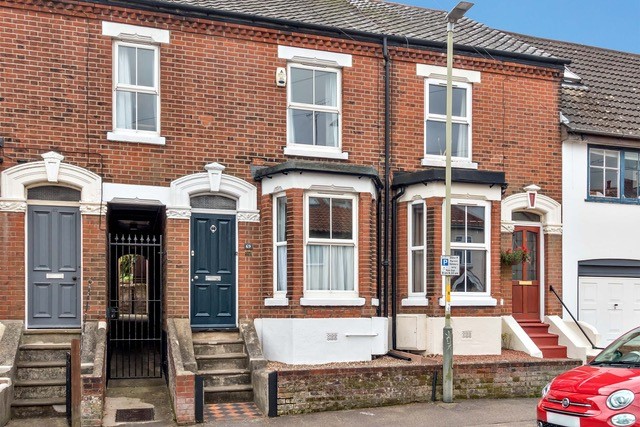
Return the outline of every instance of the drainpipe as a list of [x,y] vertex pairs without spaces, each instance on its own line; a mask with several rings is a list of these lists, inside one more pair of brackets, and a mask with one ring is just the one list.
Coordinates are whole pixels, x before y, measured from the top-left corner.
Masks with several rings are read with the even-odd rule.
[[[378,301],[378,305],[376,308],[376,316],[380,317],[382,313],[382,276],[381,278],[382,269],[381,256],[382,252],[380,244],[376,244],[376,297]],[[382,227],[382,192],[380,188],[377,189],[376,214],[376,235],[379,242],[380,238]]]
[[397,295],[397,200],[404,195],[406,188],[402,186],[393,197],[392,202],[392,222],[391,227],[392,231],[391,248],[391,265],[392,269],[391,274],[391,293],[392,301],[391,305],[392,311],[392,349],[396,349],[396,339]]
[[383,259],[382,264],[383,268],[384,288],[384,310],[383,308],[384,317],[388,317],[389,275],[388,269],[389,263],[389,241],[390,219],[390,201],[389,197],[390,179],[390,78],[389,74],[390,68],[390,63],[388,51],[388,41],[386,35],[383,40],[384,76],[384,104],[385,126],[384,145],[385,143],[384,164],[384,194],[383,253]]

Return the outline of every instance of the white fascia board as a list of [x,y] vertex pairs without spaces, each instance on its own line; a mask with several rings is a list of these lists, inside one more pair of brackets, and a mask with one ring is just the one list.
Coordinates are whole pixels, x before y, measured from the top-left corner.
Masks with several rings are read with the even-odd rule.
[[170,31],[162,29],[137,26],[106,21],[102,21],[102,35],[108,36],[116,38],[137,41],[144,41],[154,43],[159,43],[168,44],[170,41]]
[[278,58],[298,62],[324,66],[352,67],[352,55],[333,52],[285,46],[278,46]]
[[[416,72],[418,76],[429,78],[446,80],[447,76],[447,68],[445,67],[422,64],[417,64],[417,68]],[[452,80],[461,82],[474,83],[479,83],[481,80],[481,73],[477,71],[467,70],[454,68],[452,71]]]
[[169,205],[170,201],[170,188],[166,187],[139,185],[135,185],[112,183],[103,183],[103,196],[102,198],[104,202],[109,202],[116,198],[120,199],[143,200],[151,200],[158,201],[164,205]]
[[[502,199],[501,187],[497,185],[490,186],[489,184],[483,184],[453,183],[451,193],[453,198],[459,199],[497,201]],[[431,198],[436,197],[445,197],[446,187],[443,182],[429,182],[427,186],[421,183],[413,184],[407,187],[404,195],[399,200],[399,202],[406,202]]]
[[377,195],[375,185],[371,179],[362,179],[357,176],[345,175],[339,175],[330,173],[310,172],[301,172],[303,173],[275,174],[269,179],[262,179],[262,195],[267,195],[285,191],[288,189],[297,189],[323,191],[339,193],[370,193],[374,199]]

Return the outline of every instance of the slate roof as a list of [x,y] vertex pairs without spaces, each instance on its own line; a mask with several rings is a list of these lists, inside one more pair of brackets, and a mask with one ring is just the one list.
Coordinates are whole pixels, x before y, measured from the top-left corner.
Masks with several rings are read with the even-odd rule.
[[640,138],[640,55],[571,43],[515,34],[511,34],[527,43],[536,46],[554,55],[572,60],[567,69],[581,77],[579,82],[563,84],[561,95],[561,111],[568,121],[565,125],[572,131],[576,132],[602,134],[620,137]]
[[[446,43],[446,11],[428,9],[377,0],[193,0],[156,0],[156,4],[174,5],[201,8],[215,12],[239,13],[254,16],[336,28],[346,31],[352,31],[442,43]],[[480,23],[464,17],[456,26],[455,44],[471,47],[487,57],[486,49],[520,55],[529,55],[539,59],[555,59],[552,55],[504,32],[490,28]],[[135,4],[137,0],[122,0],[127,3]]]

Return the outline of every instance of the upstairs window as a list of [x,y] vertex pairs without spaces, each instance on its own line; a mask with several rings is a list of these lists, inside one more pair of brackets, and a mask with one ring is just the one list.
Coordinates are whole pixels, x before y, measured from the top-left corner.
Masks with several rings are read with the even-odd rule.
[[159,116],[158,53],[158,48],[154,46],[140,45],[123,42],[115,42],[114,110],[114,127],[116,131],[135,132],[144,132],[159,133]]
[[[425,158],[446,156],[446,82],[438,79],[426,79],[425,132]],[[471,85],[466,83],[454,82],[452,96],[452,159],[471,160]]]
[[288,144],[294,145],[336,148],[340,148],[340,94],[341,74],[339,69],[315,67],[296,64],[289,64],[290,83],[288,87]]
[[590,200],[616,201],[628,203],[640,203],[640,188],[639,184],[640,164],[640,151],[597,148],[589,147],[589,189],[588,196]]

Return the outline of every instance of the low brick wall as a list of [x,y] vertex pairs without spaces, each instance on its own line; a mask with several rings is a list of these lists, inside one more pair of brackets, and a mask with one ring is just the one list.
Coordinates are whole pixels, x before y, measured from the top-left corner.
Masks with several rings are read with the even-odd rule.
[[[440,400],[442,391],[442,366],[435,364],[419,364],[413,363],[409,365],[341,368],[278,369],[278,415],[404,404],[431,400],[433,374],[437,371],[436,399]],[[542,360],[521,362],[464,363],[454,364],[454,399],[518,397],[532,397],[539,396],[542,387],[559,373],[580,365],[580,361],[568,360]]]
[[85,330],[82,337],[83,343],[82,348],[83,352],[81,357],[83,366],[81,377],[82,390],[81,411],[81,422],[82,426],[101,426],[103,415],[106,390],[106,322],[88,322],[85,326]]
[[195,423],[195,359],[193,355],[193,346],[190,340],[190,332],[189,319],[168,319],[167,324],[167,335],[168,343],[167,347],[168,369],[168,380],[171,400],[176,421],[179,425]]

